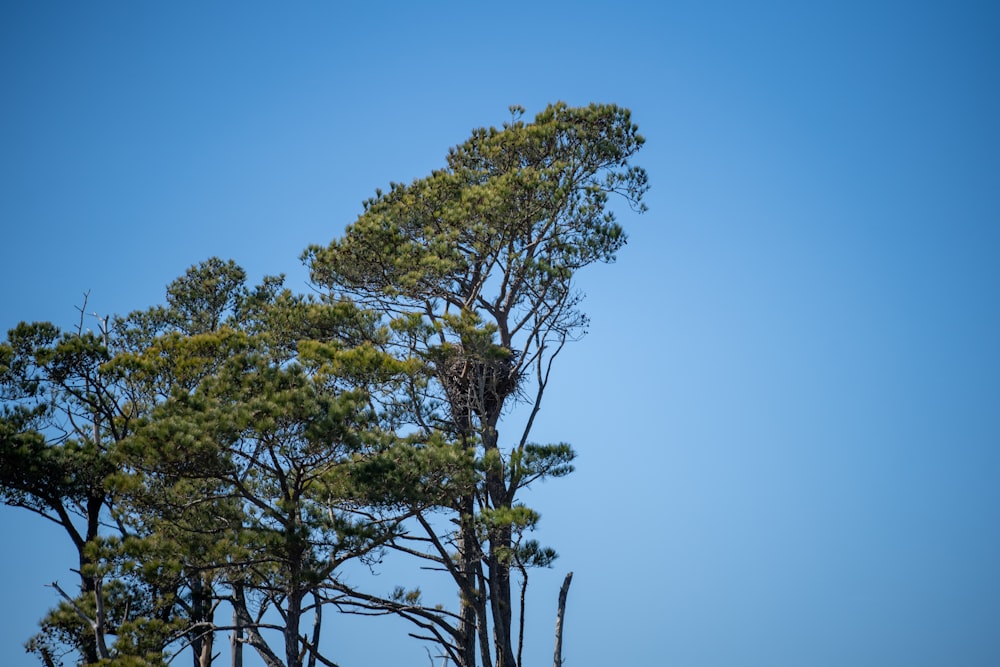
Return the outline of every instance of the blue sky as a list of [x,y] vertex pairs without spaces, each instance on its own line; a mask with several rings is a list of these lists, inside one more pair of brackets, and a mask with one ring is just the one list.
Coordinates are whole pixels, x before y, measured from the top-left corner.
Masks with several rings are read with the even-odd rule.
[[[609,3],[262,3],[7,2],[0,6],[0,327],[35,319],[71,326],[85,291],[92,310],[118,314],[162,302],[164,286],[192,264],[214,255],[237,260],[253,277],[286,272],[291,287],[306,289],[300,252],[339,235],[376,188],[426,175],[476,126],[502,124],[512,103],[535,113],[551,101],[612,102],[630,108],[648,142],[637,160],[650,172],[649,213],[620,216],[631,237],[616,265],[592,267],[579,276],[592,331],[561,356],[538,426],[538,441],[570,441],[580,453],[576,474],[535,488],[528,500],[544,514],[539,537],[562,554],[552,571],[532,574],[529,662],[549,661],[556,592],[565,571],[576,572],[565,624],[568,665],[661,664],[684,666],[1000,665],[1000,57],[1000,15],[988,2],[664,2]],[[0,620],[0,664],[34,664],[20,647],[56,596],[44,583],[71,579],[71,551],[61,533],[21,511],[0,507],[5,581]],[[331,655],[343,666],[427,664],[422,645],[405,637],[405,625],[368,626],[329,618]]]

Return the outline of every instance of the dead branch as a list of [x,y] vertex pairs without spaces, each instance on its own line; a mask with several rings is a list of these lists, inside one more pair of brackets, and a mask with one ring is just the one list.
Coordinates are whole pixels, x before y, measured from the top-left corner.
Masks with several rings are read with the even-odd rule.
[[554,667],[562,667],[563,662],[562,655],[563,625],[565,609],[568,591],[573,575],[570,571],[566,576],[559,592],[556,622],[555,627],[555,638]]

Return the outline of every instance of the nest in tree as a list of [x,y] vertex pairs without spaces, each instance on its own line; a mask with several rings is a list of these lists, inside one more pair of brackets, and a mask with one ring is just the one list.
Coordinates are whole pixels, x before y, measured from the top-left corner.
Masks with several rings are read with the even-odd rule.
[[446,345],[434,350],[435,375],[442,386],[449,402],[454,422],[460,431],[467,432],[471,429],[471,418],[474,413],[482,422],[499,415],[507,398],[517,393],[522,377],[516,366],[517,354],[501,347],[494,346],[485,352],[467,350],[460,345]]

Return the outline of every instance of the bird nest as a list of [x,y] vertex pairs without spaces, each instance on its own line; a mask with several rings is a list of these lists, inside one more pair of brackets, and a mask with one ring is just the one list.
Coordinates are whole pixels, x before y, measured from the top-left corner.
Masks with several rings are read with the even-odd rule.
[[517,354],[504,348],[493,346],[484,352],[468,350],[459,345],[446,345],[435,349],[432,358],[434,362],[435,374],[446,394],[456,426],[463,431],[471,430],[471,419],[473,414],[485,421],[497,416],[502,409],[507,398],[518,392],[522,376],[517,367]]

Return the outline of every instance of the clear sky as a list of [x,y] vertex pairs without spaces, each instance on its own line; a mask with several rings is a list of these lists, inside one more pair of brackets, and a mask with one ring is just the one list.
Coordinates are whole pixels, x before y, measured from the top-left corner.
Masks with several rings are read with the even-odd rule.
[[[527,500],[544,514],[538,537],[562,554],[552,571],[532,574],[529,664],[550,664],[556,593],[564,572],[575,571],[566,620],[565,658],[572,667],[657,664],[690,667],[994,666],[1000,664],[1000,17],[991,2],[683,2],[210,2],[3,2],[0,8],[0,324],[5,330],[23,318],[72,325],[86,290],[93,310],[119,314],[162,302],[166,283],[213,254],[242,263],[253,279],[283,271],[294,289],[306,289],[301,250],[339,235],[375,188],[429,174],[475,126],[502,124],[512,103],[534,114],[551,101],[615,103],[630,108],[648,143],[638,157],[652,180],[647,215],[620,215],[631,237],[615,265],[593,267],[579,276],[592,331],[561,356],[538,426],[537,441],[570,441],[580,453],[576,474],[535,488]],[[44,583],[73,580],[71,550],[62,533],[21,510],[1,508],[0,665],[34,665],[21,646],[56,596]],[[428,664],[423,648],[398,625],[359,625],[328,617],[330,655],[344,667]]]

